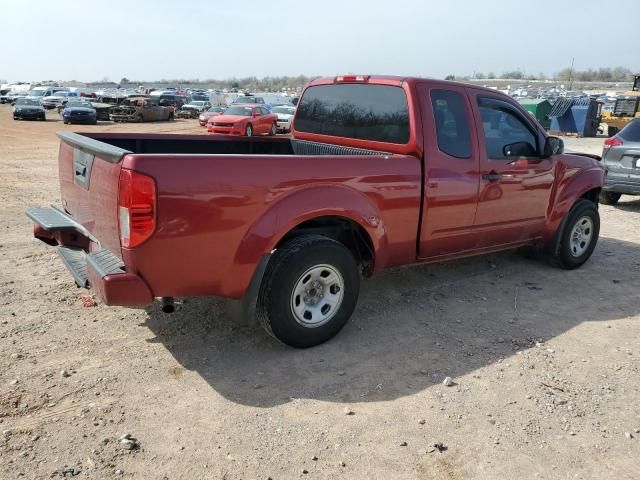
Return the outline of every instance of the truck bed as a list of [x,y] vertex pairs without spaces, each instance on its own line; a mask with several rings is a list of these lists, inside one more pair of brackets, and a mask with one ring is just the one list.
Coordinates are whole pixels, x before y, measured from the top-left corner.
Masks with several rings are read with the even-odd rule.
[[136,154],[211,154],[302,155],[378,155],[384,152],[338,146],[313,142],[297,140],[285,137],[237,137],[218,135],[147,134],[83,133],[82,137],[93,139]]

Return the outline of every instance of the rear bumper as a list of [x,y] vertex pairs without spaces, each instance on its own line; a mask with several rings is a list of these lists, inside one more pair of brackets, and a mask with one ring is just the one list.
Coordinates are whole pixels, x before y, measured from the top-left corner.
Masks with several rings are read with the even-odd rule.
[[636,195],[640,195],[640,179],[632,178],[627,175],[616,175],[609,172],[605,179],[603,190],[618,193]]
[[34,221],[34,236],[50,245],[59,245],[58,252],[63,262],[79,287],[90,288],[104,304],[134,307],[149,305],[153,300],[153,294],[143,279],[134,273],[127,272],[126,267],[120,258],[112,252],[101,247],[86,229],[67,214],[53,207],[28,209],[27,216]]

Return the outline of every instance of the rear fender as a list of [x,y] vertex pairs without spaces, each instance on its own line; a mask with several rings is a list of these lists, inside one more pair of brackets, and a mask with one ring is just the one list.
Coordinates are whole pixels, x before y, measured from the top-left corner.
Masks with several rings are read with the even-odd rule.
[[[371,240],[374,252],[374,265],[384,265],[386,260],[387,235],[378,210],[368,197],[357,191],[341,185],[314,185],[293,192],[275,203],[251,226],[241,241],[234,258],[234,266],[240,271],[251,273],[240,280],[244,287],[248,286],[256,266],[264,255],[270,253],[286,235],[299,224],[312,219],[325,216],[342,217],[354,221],[365,229]],[[247,270],[248,265],[251,269]]]

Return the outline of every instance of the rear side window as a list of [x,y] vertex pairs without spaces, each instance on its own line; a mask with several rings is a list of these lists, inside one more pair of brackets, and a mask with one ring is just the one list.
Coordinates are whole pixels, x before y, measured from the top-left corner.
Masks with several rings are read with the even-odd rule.
[[465,100],[459,93],[447,90],[431,90],[431,99],[436,129],[437,141],[439,149],[443,152],[451,156],[459,158],[470,158],[471,154],[471,142],[468,118],[465,107]]
[[409,139],[409,120],[407,100],[403,89],[395,86],[358,84],[316,85],[307,89],[298,106],[295,122],[295,129],[303,132],[372,141],[400,144],[406,144]]
[[618,133],[618,136],[628,141],[633,142],[640,142],[640,120],[633,120]]

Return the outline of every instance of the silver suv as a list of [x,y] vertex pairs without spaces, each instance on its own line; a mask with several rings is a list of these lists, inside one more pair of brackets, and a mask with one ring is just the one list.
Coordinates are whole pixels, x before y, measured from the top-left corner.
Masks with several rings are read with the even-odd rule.
[[640,195],[640,117],[633,120],[614,136],[605,140],[602,157],[602,161],[608,171],[600,197],[600,202],[607,205],[612,205],[617,203],[622,194]]

